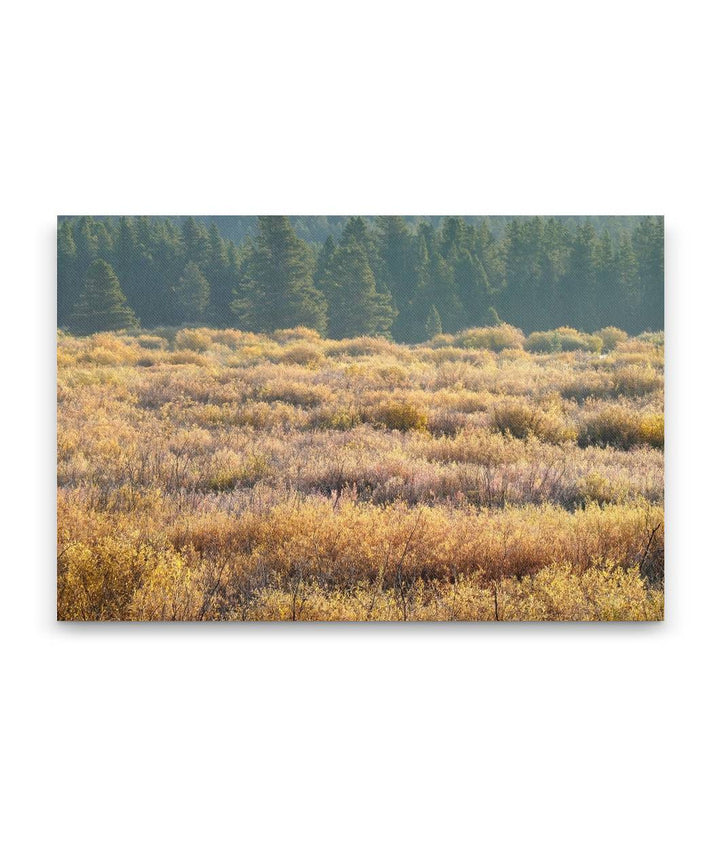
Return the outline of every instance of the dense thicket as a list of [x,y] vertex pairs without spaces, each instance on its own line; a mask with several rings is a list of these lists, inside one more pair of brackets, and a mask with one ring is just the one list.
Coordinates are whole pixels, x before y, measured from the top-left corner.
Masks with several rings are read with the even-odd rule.
[[[663,217],[541,218],[395,217],[347,217],[171,218],[157,217],[60,218],[58,225],[58,325],[79,333],[115,328],[135,318],[145,327],[201,323],[260,332],[303,324],[336,338],[360,335],[389,335],[399,341],[412,342],[501,319],[528,332],[568,325],[588,331],[614,324],[632,332],[662,329],[664,318]],[[101,259],[104,285],[88,281]],[[107,305],[92,307],[92,293],[104,293]]]

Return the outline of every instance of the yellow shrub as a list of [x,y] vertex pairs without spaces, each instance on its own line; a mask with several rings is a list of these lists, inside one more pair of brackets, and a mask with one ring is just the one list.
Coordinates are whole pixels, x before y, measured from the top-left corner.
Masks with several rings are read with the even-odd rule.
[[528,351],[539,353],[546,353],[564,351],[586,350],[599,352],[603,345],[603,339],[598,335],[592,336],[568,327],[561,327],[554,330],[530,333],[524,345]]
[[58,562],[58,616],[66,620],[122,620],[127,618],[127,607],[145,575],[159,560],[157,553],[147,544],[134,542],[129,539],[106,536],[92,543],[71,542],[62,549]]
[[166,339],[160,336],[148,334],[142,334],[137,337],[137,341],[140,347],[147,350],[161,350],[167,347],[168,343]]
[[579,439],[580,445],[608,445],[623,449],[629,449],[636,445],[647,444],[656,448],[664,448],[664,418],[662,413],[639,413],[621,405],[610,405],[587,414],[580,428]]
[[502,324],[494,327],[472,328],[455,335],[455,344],[462,348],[483,348],[495,351],[500,351],[506,349],[517,349],[523,347],[524,337],[522,331],[508,324]]
[[617,368],[613,375],[613,387],[616,394],[626,396],[642,396],[663,388],[663,377],[654,369],[648,365],[628,365]]
[[502,433],[507,432],[517,438],[524,438],[534,436],[552,443],[559,443],[572,439],[576,436],[575,431],[556,410],[528,404],[522,401],[509,400],[497,404],[493,409],[490,424],[493,429]]
[[602,341],[602,346],[604,351],[609,351],[614,349],[621,342],[628,340],[628,334],[624,331],[616,327],[609,326],[603,328],[595,333],[594,335],[599,337]]
[[389,401],[377,407],[373,413],[373,418],[389,429],[402,431],[413,430],[424,430],[428,423],[428,413],[409,401]]
[[285,348],[278,357],[281,363],[311,366],[318,365],[322,360],[324,355],[320,348],[311,343],[299,342]]
[[174,344],[176,349],[180,351],[185,350],[199,352],[203,352],[210,348],[213,340],[209,332],[202,329],[184,329],[178,331],[175,336]]

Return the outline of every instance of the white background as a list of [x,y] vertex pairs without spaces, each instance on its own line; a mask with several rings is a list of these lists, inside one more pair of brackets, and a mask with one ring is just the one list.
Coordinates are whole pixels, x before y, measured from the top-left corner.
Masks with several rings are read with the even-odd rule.
[[[717,644],[718,380],[718,235],[717,29],[705,2],[367,2],[75,2],[14,4],[5,10],[0,57],[3,87],[1,268],[3,401],[2,582],[3,850],[15,854],[355,853],[630,854],[709,853],[717,844]],[[379,213],[610,214],[665,213],[667,229],[668,487],[667,622],[649,626],[67,626],[54,623],[54,217],[58,213]]]

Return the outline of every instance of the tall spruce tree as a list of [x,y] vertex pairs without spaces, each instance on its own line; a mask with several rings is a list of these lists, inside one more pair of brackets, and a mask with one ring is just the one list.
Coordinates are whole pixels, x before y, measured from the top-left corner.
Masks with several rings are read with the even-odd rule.
[[364,247],[352,227],[344,233],[340,244],[334,251],[329,263],[327,272],[322,280],[328,308],[328,335],[333,338],[345,338],[359,335],[388,336],[396,313],[389,293],[378,288]]
[[230,243],[224,240],[220,234],[217,224],[213,222],[209,230],[209,244],[210,248],[208,266],[205,273],[210,287],[210,305],[208,311],[210,319],[221,326],[227,326],[230,322],[230,313],[229,308],[232,301],[234,292],[239,280],[237,273],[236,258]]
[[417,278],[415,264],[415,253],[413,249],[413,237],[404,218],[399,216],[378,217],[378,250],[381,269],[380,279],[389,289],[398,312],[392,328],[393,337],[399,341],[410,341],[413,333],[413,321],[409,308],[417,287]]
[[624,233],[620,238],[616,259],[616,274],[618,282],[618,289],[621,299],[612,316],[611,323],[633,332],[644,325],[638,322],[642,315],[640,308],[640,292],[638,284],[638,264],[632,237]]
[[105,260],[97,259],[89,266],[80,295],[69,320],[69,325],[74,332],[84,335],[100,331],[109,331],[137,327],[137,319],[129,306],[113,268]]
[[598,302],[596,269],[595,265],[597,236],[594,227],[587,221],[577,228],[571,244],[567,268],[561,287],[565,319],[562,323],[588,330],[596,329],[598,320],[597,306]]
[[70,315],[79,296],[82,285],[82,281],[78,270],[77,251],[71,223],[66,220],[58,223],[57,242],[57,267],[58,283],[57,306],[57,318],[58,326],[64,326]]
[[258,217],[259,234],[248,261],[246,278],[238,292],[238,299],[232,304],[239,323],[257,331],[266,331],[303,325],[324,332],[327,325],[327,306],[323,296],[313,283],[314,261],[310,247],[297,237],[287,217],[277,216]]
[[320,291],[324,293],[328,286],[328,279],[330,274],[333,257],[337,246],[332,234],[329,234],[325,241],[317,256],[313,281],[316,288]]
[[175,290],[179,313],[179,319],[181,323],[202,321],[209,303],[210,291],[210,284],[198,266],[195,262],[189,262],[185,267]]
[[643,217],[633,232],[632,239],[638,266],[639,304],[640,311],[636,320],[637,329],[662,329],[664,324],[664,217],[652,216],[654,217]]

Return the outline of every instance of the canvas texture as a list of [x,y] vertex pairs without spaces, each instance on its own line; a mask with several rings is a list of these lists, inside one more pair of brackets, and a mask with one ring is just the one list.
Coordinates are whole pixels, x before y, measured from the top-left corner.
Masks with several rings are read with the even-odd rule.
[[664,228],[662,216],[432,216],[59,216],[58,221],[58,529],[57,616],[63,621],[658,621],[664,617]]

